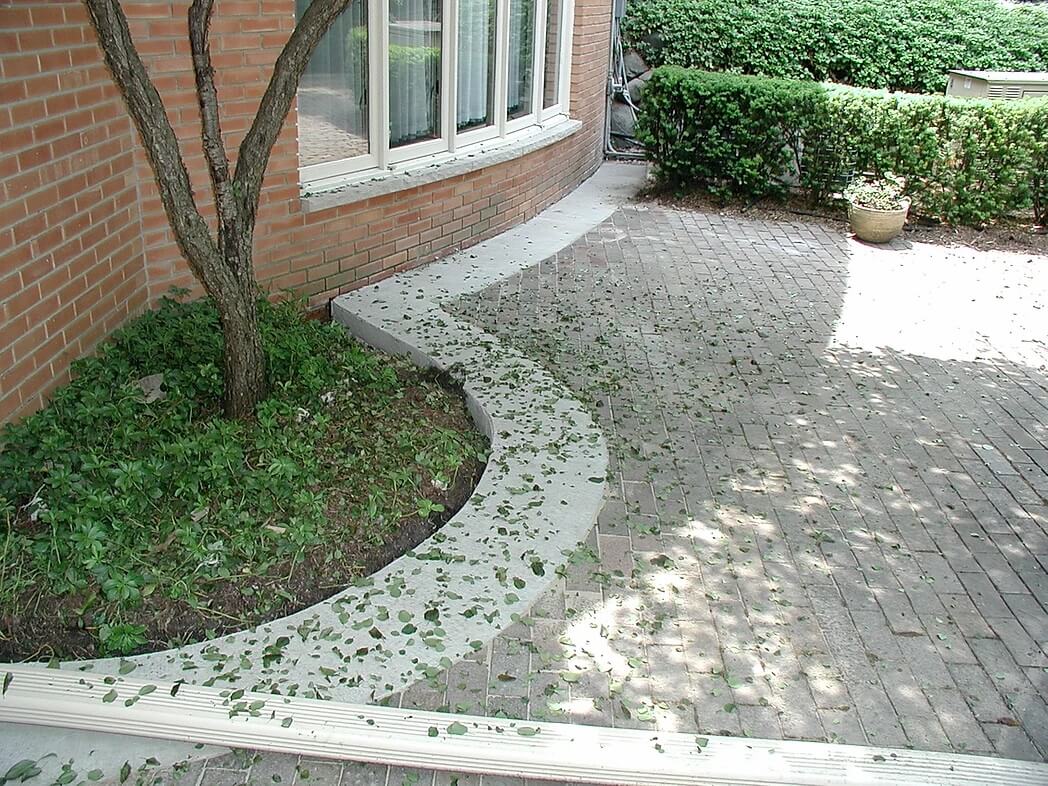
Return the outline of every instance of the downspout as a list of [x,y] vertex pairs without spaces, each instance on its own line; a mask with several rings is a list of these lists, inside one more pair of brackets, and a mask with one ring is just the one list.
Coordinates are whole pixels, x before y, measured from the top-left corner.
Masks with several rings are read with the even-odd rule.
[[605,117],[605,155],[610,158],[644,160],[644,153],[634,150],[619,150],[615,147],[611,130],[612,108],[616,98],[621,98],[628,107],[636,121],[638,109],[631,100],[628,88],[628,78],[625,67],[621,35],[621,22],[626,10],[626,0],[614,0],[612,17],[606,112]]

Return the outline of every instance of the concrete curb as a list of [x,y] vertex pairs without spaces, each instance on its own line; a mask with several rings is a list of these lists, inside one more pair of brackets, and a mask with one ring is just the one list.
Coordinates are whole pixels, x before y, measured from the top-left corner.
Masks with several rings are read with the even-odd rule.
[[[308,609],[257,628],[196,645],[129,658],[63,663],[60,668],[103,674],[354,702],[376,701],[474,651],[526,613],[574,547],[591,529],[602,504],[607,457],[602,433],[579,403],[545,371],[492,337],[444,312],[439,305],[447,300],[483,288],[547,258],[608,217],[643,182],[643,167],[607,164],[592,179],[530,222],[460,254],[335,300],[333,316],[364,341],[389,352],[407,352],[419,363],[447,368],[461,377],[475,418],[492,439],[490,463],[472,498],[438,533],[373,576]],[[83,749],[89,760],[77,764],[105,770],[154,756],[165,763],[219,753],[213,749],[103,735],[72,745],[69,733],[0,723],[0,762],[39,757],[56,750]]]

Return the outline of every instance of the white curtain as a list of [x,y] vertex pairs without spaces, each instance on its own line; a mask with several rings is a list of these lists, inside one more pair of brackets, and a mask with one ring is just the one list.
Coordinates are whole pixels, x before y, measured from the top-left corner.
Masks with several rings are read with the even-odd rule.
[[493,120],[492,109],[493,97],[495,14],[495,0],[459,0],[457,87],[457,125],[459,129],[489,125]]
[[442,0],[390,0],[389,49],[390,145],[394,147],[440,136],[440,101]]

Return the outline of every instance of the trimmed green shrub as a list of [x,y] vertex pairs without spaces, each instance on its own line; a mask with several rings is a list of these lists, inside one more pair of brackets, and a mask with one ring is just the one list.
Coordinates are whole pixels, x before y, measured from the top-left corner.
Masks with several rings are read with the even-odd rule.
[[1039,7],[1007,8],[995,0],[636,0],[623,24],[625,42],[638,50],[651,65],[672,65],[794,79],[809,79],[904,92],[939,93],[945,90],[947,70],[954,68],[1035,71],[1048,70],[1048,10]]
[[637,136],[647,147],[649,157],[657,164],[660,178],[675,184],[700,184],[716,195],[756,199],[784,194],[787,186],[784,174],[797,164],[802,138],[812,119],[826,112],[825,92],[818,84],[783,80],[765,80],[664,67],[656,70],[649,82],[637,127]]
[[1030,144],[1030,180],[1031,198],[1037,225],[1048,226],[1048,109],[1048,98],[1040,101],[1025,101],[1014,108],[1018,122],[1025,131]]
[[856,172],[895,173],[906,178],[914,212],[952,223],[978,225],[1034,207],[1042,221],[1047,198],[1046,165],[1048,158],[1048,99],[1001,102],[888,93],[820,84],[663,67],[656,70],[648,84],[637,132],[663,181],[680,188],[704,187],[716,194],[751,200],[782,195],[792,186],[798,186],[818,201],[824,201]]

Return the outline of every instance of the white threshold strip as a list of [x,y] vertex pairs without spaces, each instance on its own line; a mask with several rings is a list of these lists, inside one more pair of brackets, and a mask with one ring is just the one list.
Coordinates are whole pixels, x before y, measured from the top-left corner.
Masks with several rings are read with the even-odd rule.
[[628,786],[659,784],[832,786],[870,784],[993,784],[997,786],[1048,784],[1048,765],[985,757],[805,742],[762,740],[511,720],[351,704],[114,677],[10,664],[0,669],[0,721],[113,733],[427,769]]

